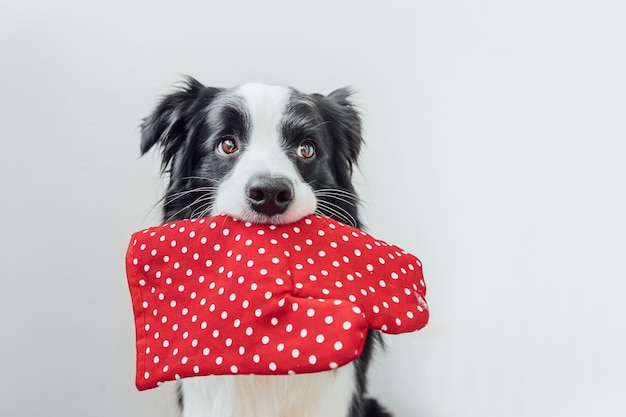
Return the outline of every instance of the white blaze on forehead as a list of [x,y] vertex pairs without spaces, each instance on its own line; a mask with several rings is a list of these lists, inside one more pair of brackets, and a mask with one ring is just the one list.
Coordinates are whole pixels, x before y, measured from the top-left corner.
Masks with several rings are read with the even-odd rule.
[[258,144],[264,146],[280,145],[282,140],[282,135],[280,129],[282,119],[290,99],[290,90],[286,87],[251,83],[239,87],[238,90],[242,97],[250,119],[249,145],[254,145]]

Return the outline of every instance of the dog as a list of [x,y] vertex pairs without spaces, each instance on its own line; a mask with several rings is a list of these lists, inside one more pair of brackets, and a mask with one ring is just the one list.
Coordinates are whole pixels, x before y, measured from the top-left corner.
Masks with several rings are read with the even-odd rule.
[[[358,200],[351,178],[363,143],[360,114],[351,101],[352,90],[345,88],[336,90],[328,95],[304,94],[292,88],[252,83],[233,88],[208,87],[189,76],[179,89],[163,98],[153,111],[141,124],[141,153],[145,154],[156,145],[162,150],[162,172],[168,174],[169,181],[163,201],[163,222],[223,214],[250,222],[279,224],[292,222],[313,213],[330,217],[355,227],[360,227]],[[189,378],[179,382],[179,404],[185,417],[392,417],[376,400],[366,397],[366,372],[375,349],[383,346],[379,332],[369,331],[362,355],[352,363],[332,371],[309,374],[276,376],[232,375]]]

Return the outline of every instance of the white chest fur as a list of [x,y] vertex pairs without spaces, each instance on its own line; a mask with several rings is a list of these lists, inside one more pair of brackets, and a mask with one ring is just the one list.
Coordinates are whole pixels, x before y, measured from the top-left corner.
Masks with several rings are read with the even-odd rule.
[[190,378],[182,382],[184,408],[182,417],[347,417],[355,387],[355,373],[353,364],[349,364],[334,371],[310,374],[279,376],[222,376]]

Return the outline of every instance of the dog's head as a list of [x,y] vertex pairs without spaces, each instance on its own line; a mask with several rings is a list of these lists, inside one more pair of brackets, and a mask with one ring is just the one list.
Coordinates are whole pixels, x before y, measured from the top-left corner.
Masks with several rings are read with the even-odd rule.
[[222,214],[253,222],[289,223],[312,213],[325,215],[358,227],[357,200],[351,180],[353,167],[356,163],[362,143],[360,116],[350,102],[350,91],[342,88],[326,96],[304,94],[288,87],[248,84],[232,89],[206,87],[190,77],[183,88],[163,98],[153,113],[143,120],[141,148],[143,154],[157,144],[162,148],[162,170],[169,173],[169,183],[164,200],[164,221]]

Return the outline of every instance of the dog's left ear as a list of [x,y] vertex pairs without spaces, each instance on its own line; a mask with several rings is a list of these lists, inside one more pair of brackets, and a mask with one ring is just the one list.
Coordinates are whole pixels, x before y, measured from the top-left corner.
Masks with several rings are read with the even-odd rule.
[[[346,87],[334,91],[327,96],[321,99],[323,115],[334,141],[336,154],[340,158],[337,162],[339,165],[335,172],[342,185],[350,184],[350,179],[353,167],[357,163],[361,148],[364,142],[361,131],[362,127],[361,116],[350,99],[353,94],[352,90]],[[348,178],[340,178],[346,174]]]

